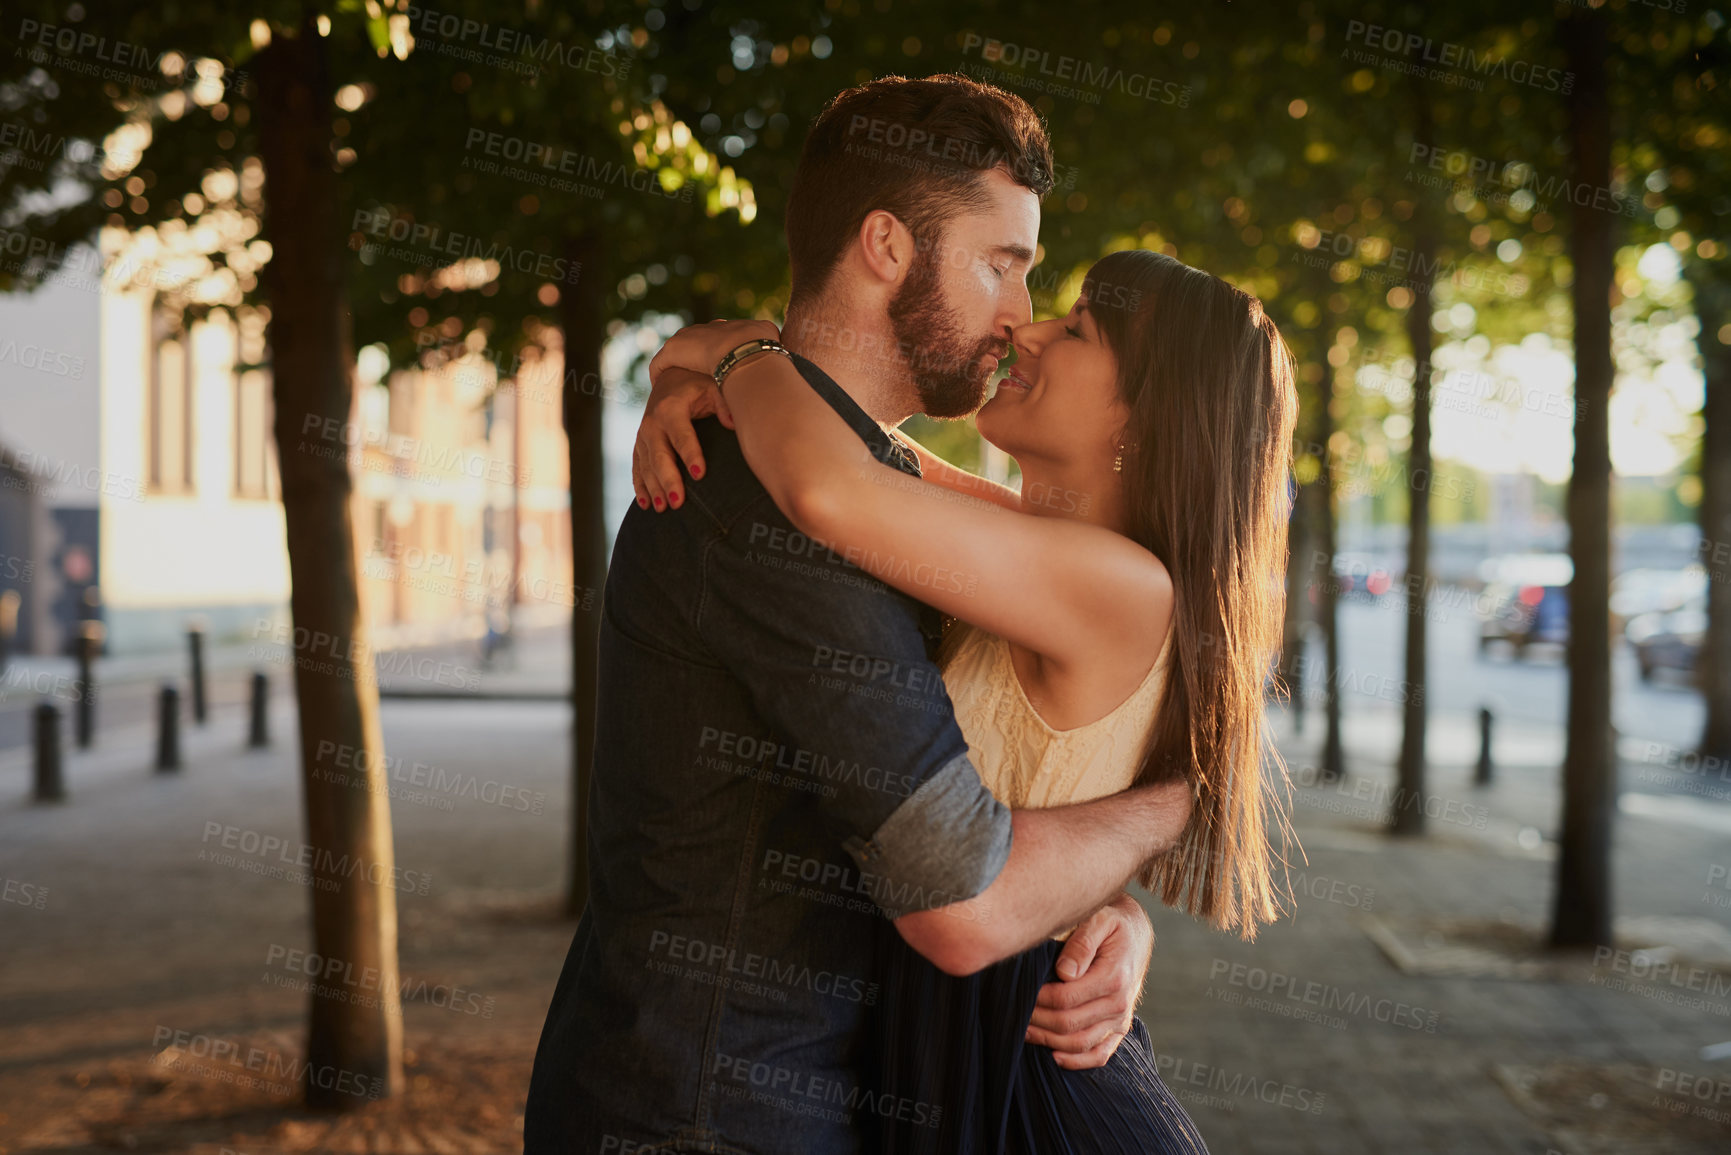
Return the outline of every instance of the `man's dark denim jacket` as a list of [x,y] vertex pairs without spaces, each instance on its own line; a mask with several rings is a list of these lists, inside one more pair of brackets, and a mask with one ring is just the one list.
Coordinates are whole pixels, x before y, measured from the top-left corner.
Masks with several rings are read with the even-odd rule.
[[[670,1150],[808,1155],[869,1150],[876,1119],[932,1117],[941,1105],[895,1102],[872,1086],[868,1025],[877,1001],[871,945],[884,917],[961,901],[987,888],[1009,856],[1011,815],[980,783],[930,652],[932,612],[797,532],[748,469],[733,433],[709,419],[697,424],[707,469],[680,509],[655,515],[632,507],[618,534],[603,601],[597,739],[589,815],[589,899],[554,995],[536,1057],[524,1127],[529,1155]],[[859,469],[870,453],[917,477],[918,464],[813,363],[795,359],[804,377],[863,439],[860,457],[833,466]]]

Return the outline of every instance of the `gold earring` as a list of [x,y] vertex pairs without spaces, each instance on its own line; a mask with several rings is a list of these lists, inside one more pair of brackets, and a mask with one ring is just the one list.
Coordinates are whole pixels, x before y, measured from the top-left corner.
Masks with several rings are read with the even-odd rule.
[[1123,454],[1120,448],[1115,458],[1113,469],[1113,473],[1121,473],[1123,466]]

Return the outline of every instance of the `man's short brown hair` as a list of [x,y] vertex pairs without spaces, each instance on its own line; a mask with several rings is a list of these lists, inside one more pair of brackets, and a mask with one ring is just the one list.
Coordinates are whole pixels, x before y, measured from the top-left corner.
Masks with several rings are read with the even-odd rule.
[[793,304],[818,296],[869,212],[888,210],[907,226],[921,248],[940,240],[947,217],[985,203],[984,173],[1003,167],[1015,181],[1042,197],[1054,186],[1049,135],[1036,112],[1020,97],[961,75],[943,74],[921,79],[887,76],[838,94],[818,116],[806,138],[788,202],[785,225],[790,259]]

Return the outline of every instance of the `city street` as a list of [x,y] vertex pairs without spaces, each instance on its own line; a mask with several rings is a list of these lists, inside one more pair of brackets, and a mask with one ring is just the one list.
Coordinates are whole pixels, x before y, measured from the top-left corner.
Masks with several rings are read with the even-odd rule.
[[[375,662],[382,696],[444,694],[564,699],[569,694],[569,627],[555,618],[552,625],[525,624],[511,646],[485,660],[478,639],[460,638],[424,645],[379,651]],[[189,661],[183,652],[170,652],[98,661],[96,673],[97,746],[110,740],[109,734],[147,735],[157,723],[160,688],[164,683],[179,686],[183,723],[190,726]],[[17,658],[0,677],[0,751],[21,750],[32,742],[32,714],[38,701],[52,701],[61,708],[64,739],[69,745],[77,703],[76,666],[71,658]],[[206,658],[207,707],[211,714],[245,717],[253,671],[266,672],[273,702],[288,702],[294,689],[285,645],[268,639],[212,647]]]
[[[1560,727],[1566,719],[1567,671],[1560,648],[1536,647],[1521,661],[1499,644],[1483,657],[1479,651],[1479,618],[1474,611],[1472,595],[1455,587],[1441,587],[1430,599],[1427,699],[1432,713],[1476,713],[1481,706],[1490,706],[1500,719]],[[1350,710],[1354,699],[1373,698],[1394,702],[1404,675],[1405,604],[1393,595],[1374,601],[1343,599],[1339,608],[1343,691]],[[1697,738],[1704,718],[1700,699],[1694,688],[1675,677],[1649,685],[1642,683],[1630,648],[1619,640],[1614,648],[1614,721],[1622,736],[1687,746]],[[1322,686],[1322,646],[1315,644],[1308,665],[1310,693]]]

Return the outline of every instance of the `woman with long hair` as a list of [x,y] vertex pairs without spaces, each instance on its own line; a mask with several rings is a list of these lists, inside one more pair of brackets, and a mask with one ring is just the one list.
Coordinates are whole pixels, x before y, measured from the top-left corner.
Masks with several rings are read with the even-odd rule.
[[[758,356],[727,375],[723,396],[746,459],[780,510],[816,543],[949,616],[939,664],[974,764],[991,792],[1012,808],[1058,806],[1174,779],[1188,779],[1195,800],[1176,848],[1146,866],[1139,880],[1168,904],[1249,938],[1279,911],[1272,832],[1282,825],[1275,789],[1280,770],[1266,733],[1262,698],[1270,654],[1279,648],[1291,440],[1297,410],[1291,354],[1257,299],[1216,277],[1155,252],[1112,253],[1093,265],[1069,314],[1013,330],[1014,363],[976,419],[981,436],[1013,456],[1022,471],[1020,492],[990,483],[918,449],[922,478],[912,478],[862,453],[860,439],[784,357]],[[1062,942],[1056,939],[973,974],[947,974],[885,931],[879,963],[884,988],[879,1063],[885,1092],[944,1107],[942,1128],[891,1126],[885,1147],[895,1151],[1203,1151],[1201,1136],[1158,1079],[1147,1032],[1135,1019],[1105,1065],[1085,1071],[1061,1067],[1027,1030],[1040,985],[1050,980]],[[718,322],[681,331],[656,358],[656,369],[710,370],[726,352],[765,332],[765,322]],[[651,470],[637,469],[639,495],[662,490]],[[691,441],[670,428],[657,432],[676,446]]]

